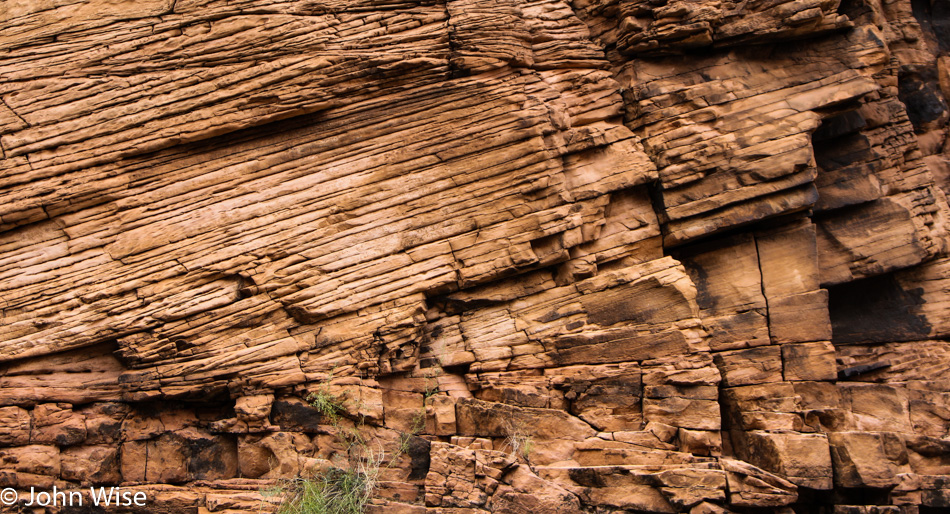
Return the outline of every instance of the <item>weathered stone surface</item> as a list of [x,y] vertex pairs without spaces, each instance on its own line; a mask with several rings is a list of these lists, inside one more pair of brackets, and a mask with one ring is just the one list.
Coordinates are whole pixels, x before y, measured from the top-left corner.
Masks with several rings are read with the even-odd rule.
[[769,346],[744,350],[722,352],[715,354],[715,361],[723,377],[723,385],[732,386],[750,385],[769,382],[780,382],[782,369],[781,348],[774,346]]
[[14,406],[0,408],[0,426],[2,426],[2,431],[0,431],[0,444],[7,446],[14,446],[27,444],[30,442],[31,424],[31,418],[30,414],[27,410]]
[[845,487],[889,488],[899,484],[898,469],[894,461],[899,457],[889,450],[888,437],[879,433],[853,432],[829,433],[829,440],[835,468],[835,479],[838,485]]
[[754,236],[744,234],[678,249],[675,256],[682,261],[698,291],[697,302],[709,334],[708,342],[712,350],[725,350],[751,347],[769,344],[768,310],[762,287],[762,278]]
[[784,477],[797,485],[814,489],[832,489],[832,464],[827,437],[823,434],[804,434],[793,432],[775,432],[751,431],[746,433],[741,445],[736,445],[739,453],[749,462]]
[[119,449],[116,445],[104,445],[102,446],[85,446],[65,449],[60,453],[61,463],[61,477],[65,480],[75,481],[84,484],[118,484],[123,480],[120,472]]
[[74,411],[69,404],[54,404],[50,403],[37,405],[32,411],[33,423],[33,429],[31,433],[31,442],[43,444],[56,444],[60,446],[67,446],[85,441],[87,433],[84,418],[81,414]]
[[299,434],[284,432],[277,432],[263,436],[253,436],[239,437],[237,445],[237,459],[238,471],[242,477],[255,478],[263,477],[268,478],[293,477],[301,473],[304,457],[310,457],[311,449],[311,442],[307,437]]
[[737,507],[753,505],[761,506],[778,507],[792,503],[797,499],[798,494],[797,487],[792,483],[746,462],[725,458],[720,461],[725,471],[730,495],[729,502]]
[[797,343],[782,345],[783,377],[785,381],[811,380],[815,381],[832,380],[837,379],[836,352],[834,346],[829,342],[820,342],[816,343]]
[[950,507],[950,299],[947,192],[950,188],[950,12],[940,1],[494,0],[311,1],[307,0],[82,0],[74,3],[18,2],[0,11],[0,485],[19,489],[122,484],[148,493],[148,512],[273,512],[280,496],[264,494],[283,481],[349,466],[379,470],[369,512],[441,513],[634,511],[643,512],[912,512]]

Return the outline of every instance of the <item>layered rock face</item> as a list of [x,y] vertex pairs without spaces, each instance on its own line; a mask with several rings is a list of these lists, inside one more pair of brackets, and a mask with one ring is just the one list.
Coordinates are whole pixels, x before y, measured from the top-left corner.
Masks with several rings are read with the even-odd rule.
[[[950,187],[950,10],[942,0],[574,0],[176,0],[25,2],[5,4],[0,13],[0,486],[25,491],[113,485],[148,494],[143,512],[269,512],[281,502],[266,490],[282,480],[354,464],[353,438],[372,450],[380,475],[370,511],[407,513],[732,512],[927,513],[950,508],[950,267],[945,190]],[[307,404],[313,393],[326,394],[344,410],[338,419]]]

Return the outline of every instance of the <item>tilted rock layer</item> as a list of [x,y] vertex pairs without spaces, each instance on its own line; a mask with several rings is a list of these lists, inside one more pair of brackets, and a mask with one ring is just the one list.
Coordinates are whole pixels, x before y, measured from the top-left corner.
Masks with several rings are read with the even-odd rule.
[[[950,9],[943,0],[482,0],[86,0],[72,3],[16,0],[0,9],[0,486],[25,491],[117,485],[148,494],[145,512],[256,512],[277,510],[280,498],[265,491],[282,480],[353,464],[353,433],[382,461],[371,511],[408,513],[731,512],[925,513],[950,508],[950,269],[946,191],[950,184]],[[306,402],[315,391],[335,399],[345,412],[326,417]]]

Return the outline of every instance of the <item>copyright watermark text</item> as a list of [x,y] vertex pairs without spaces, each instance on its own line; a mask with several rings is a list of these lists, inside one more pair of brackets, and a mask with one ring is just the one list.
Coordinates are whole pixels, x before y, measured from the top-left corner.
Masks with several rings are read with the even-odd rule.
[[124,490],[119,487],[89,487],[87,496],[81,491],[68,491],[60,490],[55,486],[49,491],[41,490],[31,487],[28,493],[25,491],[21,492],[9,487],[0,491],[0,505],[8,506],[20,503],[28,507],[79,507],[87,504],[102,507],[121,507],[146,506],[148,498],[145,492]]

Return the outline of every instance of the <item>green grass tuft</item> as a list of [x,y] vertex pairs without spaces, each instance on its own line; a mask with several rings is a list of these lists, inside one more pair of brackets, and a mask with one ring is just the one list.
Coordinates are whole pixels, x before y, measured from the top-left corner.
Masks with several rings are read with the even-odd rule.
[[351,469],[330,468],[324,472],[306,477],[297,477],[290,482],[285,499],[278,510],[278,514],[361,514],[372,497],[375,487],[376,476]]

